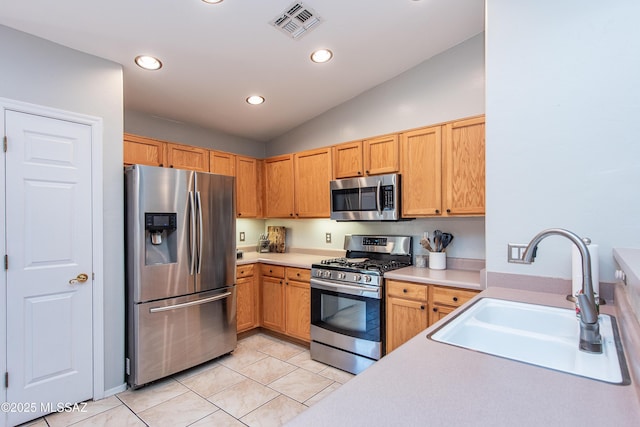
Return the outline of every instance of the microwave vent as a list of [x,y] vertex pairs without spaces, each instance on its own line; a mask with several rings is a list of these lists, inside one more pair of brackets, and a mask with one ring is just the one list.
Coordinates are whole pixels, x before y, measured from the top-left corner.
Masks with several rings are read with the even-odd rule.
[[291,5],[283,12],[274,18],[270,23],[277,29],[289,37],[294,39],[298,39],[316,27],[320,22],[320,18],[315,11],[298,2]]

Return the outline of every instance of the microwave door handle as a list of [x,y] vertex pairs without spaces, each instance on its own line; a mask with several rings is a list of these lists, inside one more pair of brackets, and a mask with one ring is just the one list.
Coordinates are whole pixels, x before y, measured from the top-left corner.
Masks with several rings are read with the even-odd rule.
[[381,180],[378,180],[377,184],[376,193],[376,207],[379,215],[382,215],[382,206],[380,198],[381,198]]

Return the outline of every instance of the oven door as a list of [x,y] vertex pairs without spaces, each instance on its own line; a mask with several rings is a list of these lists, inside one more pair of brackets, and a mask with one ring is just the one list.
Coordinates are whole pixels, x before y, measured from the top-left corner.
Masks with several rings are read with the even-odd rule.
[[317,328],[342,336],[346,336],[361,340],[382,343],[384,336],[384,306],[382,296],[382,288],[370,286],[352,285],[330,282],[323,280],[311,278],[311,313],[312,335],[313,340],[313,330]]

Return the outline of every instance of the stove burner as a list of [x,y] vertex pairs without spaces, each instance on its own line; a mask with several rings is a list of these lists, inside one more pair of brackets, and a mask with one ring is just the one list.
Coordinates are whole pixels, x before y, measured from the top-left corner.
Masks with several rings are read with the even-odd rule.
[[321,264],[328,266],[341,267],[361,271],[376,271],[381,272],[394,270],[411,265],[411,262],[406,262],[394,260],[380,260],[364,258],[336,258],[332,259],[321,260]]

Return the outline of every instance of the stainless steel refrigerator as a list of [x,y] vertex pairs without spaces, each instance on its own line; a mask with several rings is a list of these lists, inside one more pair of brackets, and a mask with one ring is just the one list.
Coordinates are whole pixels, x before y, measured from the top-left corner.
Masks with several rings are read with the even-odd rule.
[[126,365],[127,383],[135,388],[199,364],[230,352],[236,348],[235,231],[235,178],[219,175],[167,168],[135,165],[125,168],[126,248],[126,312],[127,320]]

